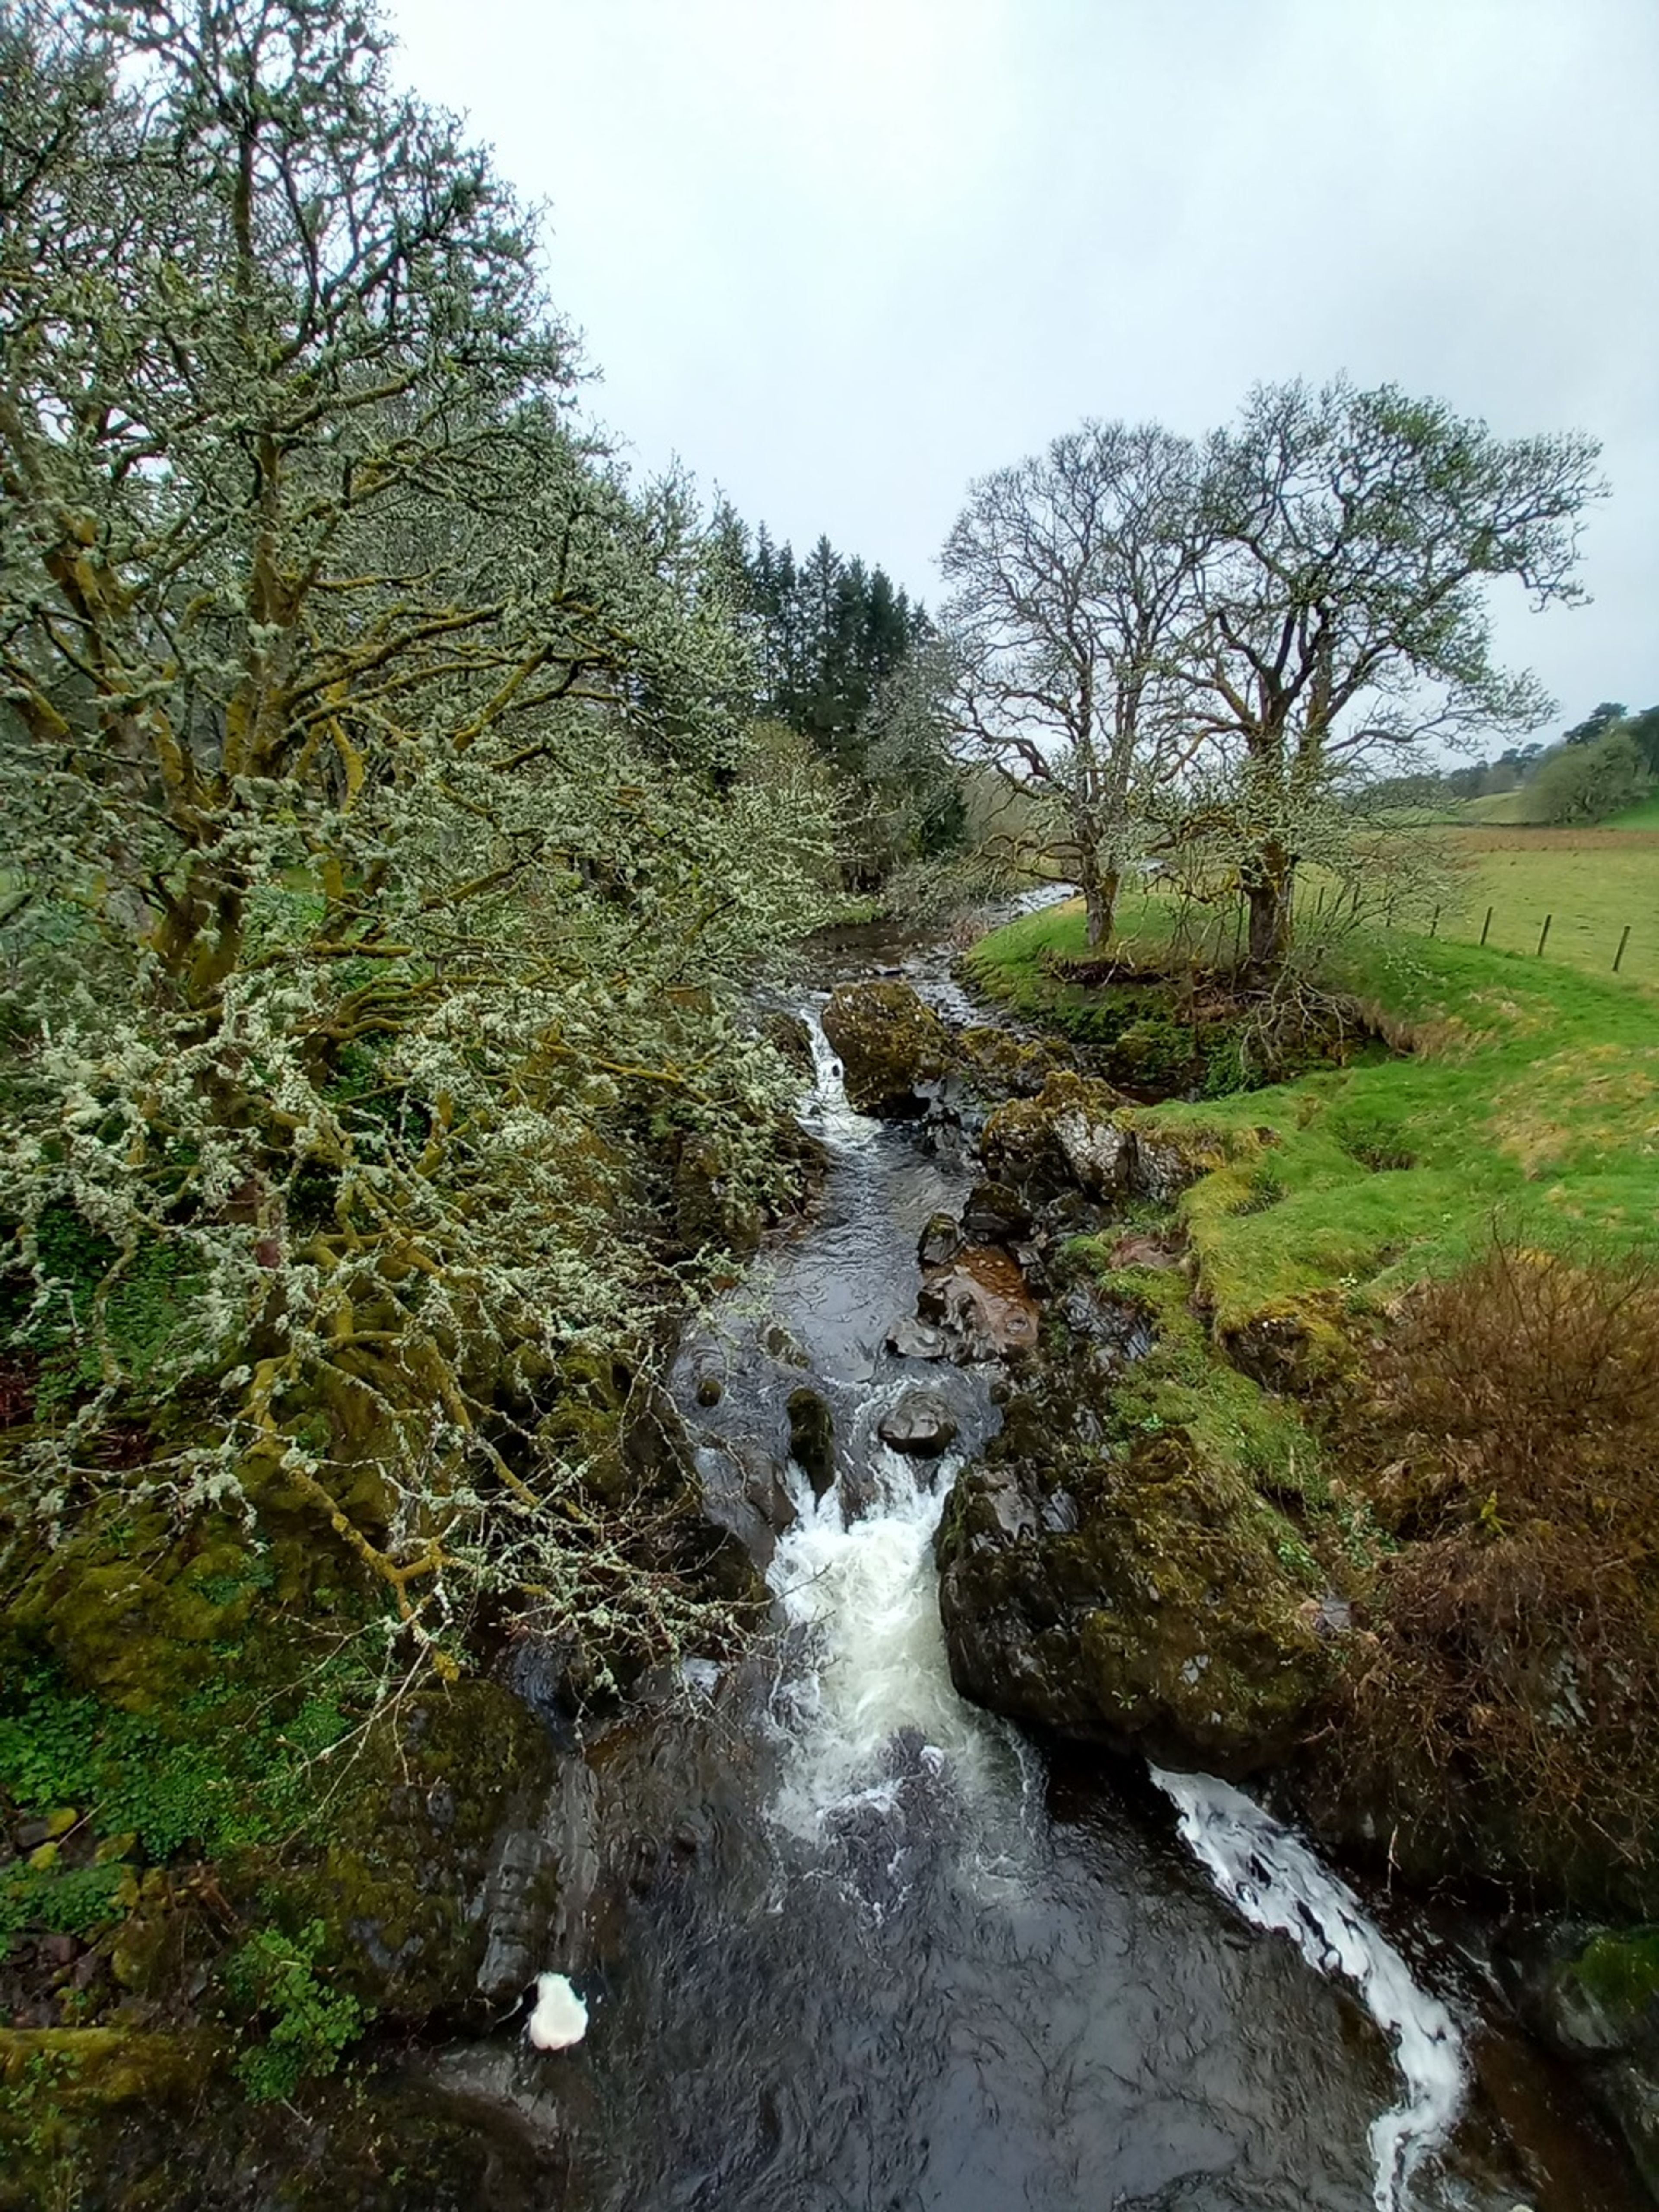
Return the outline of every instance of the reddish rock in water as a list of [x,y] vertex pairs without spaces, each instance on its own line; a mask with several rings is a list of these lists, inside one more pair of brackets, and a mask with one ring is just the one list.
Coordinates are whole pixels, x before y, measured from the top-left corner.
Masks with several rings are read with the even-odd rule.
[[950,1266],[933,1270],[926,1275],[918,1301],[919,1313],[944,1328],[951,1340],[951,1357],[963,1362],[988,1360],[1035,1349],[1038,1340],[1038,1307],[1016,1261],[999,1249],[980,1246],[963,1249]]

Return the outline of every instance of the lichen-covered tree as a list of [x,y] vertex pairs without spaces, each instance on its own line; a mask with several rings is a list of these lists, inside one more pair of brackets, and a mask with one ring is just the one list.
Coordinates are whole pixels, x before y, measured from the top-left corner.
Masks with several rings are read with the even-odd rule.
[[[1270,976],[1284,963],[1292,940],[1295,877],[1308,822],[1328,816],[1334,794],[1366,763],[1399,763],[1422,741],[1536,727],[1551,704],[1533,677],[1503,671],[1492,659],[1487,587],[1498,580],[1520,584],[1537,608],[1583,598],[1574,579],[1583,513],[1606,489],[1595,476],[1596,441],[1579,433],[1504,440],[1437,401],[1413,398],[1390,385],[1364,392],[1340,380],[1317,390],[1298,382],[1256,388],[1235,426],[1213,434],[1206,449],[1203,498],[1210,549],[1198,576],[1203,617],[1191,661],[1193,715],[1213,741],[1202,834],[1230,842],[1249,907],[1249,959],[1258,974]],[[1218,768],[1224,768],[1228,793],[1218,802]]]
[[[765,1199],[787,1070],[742,1019],[741,991],[757,957],[818,915],[831,821],[814,785],[754,761],[743,733],[752,679],[694,501],[678,482],[635,493],[572,420],[573,343],[539,294],[527,222],[453,120],[392,88],[380,33],[334,0],[143,0],[109,33],[92,8],[5,7],[0,204],[0,766],[7,813],[3,1222],[33,1292],[10,1329],[77,1373],[25,1455],[39,1499],[65,1511],[95,1489],[99,1426],[143,1388],[197,1413],[157,1429],[145,1479],[190,1500],[240,1496],[272,1469],[331,1521],[423,1637],[489,1576],[652,1643],[665,1588],[623,1557],[572,1445],[537,1443],[538,1408],[574,1350],[638,1340],[641,1315],[674,1288],[674,1261],[634,1225],[676,1159],[711,1158],[728,1215]],[[126,1286],[163,1271],[173,1318],[142,1376],[118,1324]],[[66,1218],[96,1264],[77,1290],[55,1261]]]
[[1122,873],[1144,847],[1151,793],[1178,778],[1191,750],[1182,714],[1205,528],[1192,447],[1158,426],[1091,422],[1053,441],[1043,453],[978,481],[947,540],[940,564],[951,592],[942,617],[958,662],[957,728],[965,747],[1039,802],[1031,855],[1083,892],[1091,945],[1109,939]]

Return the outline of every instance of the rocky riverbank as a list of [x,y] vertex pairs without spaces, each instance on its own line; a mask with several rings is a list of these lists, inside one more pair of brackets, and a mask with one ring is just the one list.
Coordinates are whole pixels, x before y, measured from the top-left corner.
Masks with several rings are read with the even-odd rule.
[[[1659,1993],[1646,1917],[1659,1909],[1655,1867],[1631,1803],[1595,1795],[1595,1767],[1623,1723],[1619,1683],[1568,1626],[1533,1657],[1531,1681],[1504,1686],[1550,1742],[1547,1788],[1519,1789],[1505,1729],[1451,1686],[1431,1714],[1419,1713],[1419,1658],[1397,1595],[1443,1571],[1443,1613],[1466,1602],[1465,1632],[1505,1637],[1502,1617],[1482,1619],[1476,1576],[1423,1493],[1455,1480],[1455,1421],[1438,1438],[1427,1423],[1417,1344],[1455,1322],[1443,1294],[1431,1322],[1408,1295],[1384,1306],[1327,1295],[1218,1313],[1192,1242],[1207,1208],[1273,1202],[1273,1127],[1180,1129],[1073,1067],[1054,1043],[1027,1046],[1020,1095],[976,1116],[982,1181],[957,1220],[928,1225],[929,1283],[963,1264],[1040,1304],[1041,1326],[994,1346],[1011,1375],[1001,1432],[957,1482],[938,1534],[940,1596],[953,1677],[962,1694],[1045,1734],[1258,1780],[1335,1849],[1425,1886],[1475,1898],[1499,1938],[1517,2008],[1553,2047],[1579,2060],[1652,2181],[1659,2178],[1653,2062]],[[890,982],[839,994],[825,1021],[848,1066],[849,1090],[888,1113],[937,1112],[953,1084],[972,1097],[975,1052]],[[939,1293],[927,1290],[891,1340],[908,1352],[960,1356],[975,1331],[934,1344]],[[1548,1408],[1534,1407],[1534,1442],[1548,1450]]]

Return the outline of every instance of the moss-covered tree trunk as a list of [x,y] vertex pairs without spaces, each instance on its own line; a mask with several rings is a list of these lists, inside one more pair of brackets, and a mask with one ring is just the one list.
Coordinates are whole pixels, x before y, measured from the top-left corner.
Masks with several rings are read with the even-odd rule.
[[1249,908],[1248,972],[1254,980],[1271,981],[1281,972],[1292,948],[1295,860],[1279,839],[1271,839],[1264,845],[1255,865],[1245,876],[1243,886]]

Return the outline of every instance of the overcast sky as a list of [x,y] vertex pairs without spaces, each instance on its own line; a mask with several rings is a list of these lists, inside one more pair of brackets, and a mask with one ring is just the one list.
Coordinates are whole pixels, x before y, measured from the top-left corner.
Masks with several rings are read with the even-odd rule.
[[589,407],[647,469],[675,455],[801,551],[822,531],[932,601],[939,591],[934,558],[971,477],[1021,456],[1085,416],[1155,417],[1193,433],[1227,417],[1253,380],[1336,373],[1438,395],[1506,434],[1577,426],[1599,436],[1613,493],[1587,528],[1583,574],[1593,605],[1531,617],[1516,593],[1497,605],[1504,654],[1535,667],[1574,720],[1601,698],[1659,702],[1659,0],[387,0],[406,77],[428,98],[463,109],[523,194],[547,204],[550,289],[604,375]]

